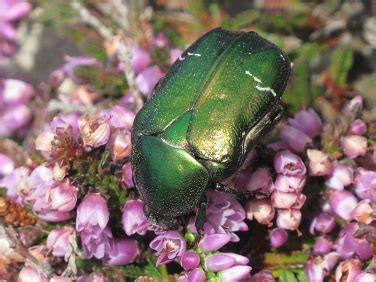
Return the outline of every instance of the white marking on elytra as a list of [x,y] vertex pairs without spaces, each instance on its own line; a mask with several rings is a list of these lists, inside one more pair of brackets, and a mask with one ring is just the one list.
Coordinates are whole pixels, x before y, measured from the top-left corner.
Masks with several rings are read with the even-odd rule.
[[258,85],[256,85],[256,88],[260,91],[266,91],[271,92],[274,97],[276,97],[276,92],[272,89],[269,87],[262,87]]
[[185,60],[185,58],[181,56],[180,55],[178,59],[181,61]]
[[278,55],[285,61],[285,59],[283,55],[281,54]]
[[253,78],[253,80],[259,83],[262,83],[262,81],[247,70],[246,69],[245,73]]
[[202,57],[201,56],[201,54],[196,53],[192,53],[188,52],[187,54],[190,56]]

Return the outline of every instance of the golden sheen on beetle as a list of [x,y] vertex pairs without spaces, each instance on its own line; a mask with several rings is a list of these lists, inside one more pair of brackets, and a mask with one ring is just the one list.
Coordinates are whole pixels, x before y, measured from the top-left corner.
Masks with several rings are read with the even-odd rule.
[[[180,57],[155,87],[152,98],[137,114],[132,133],[132,165],[135,185],[145,205],[145,213],[152,223],[164,229],[177,227],[179,217],[189,213],[199,206],[205,207],[205,190],[210,189],[220,189],[218,182],[235,173],[244,160],[247,153],[262,135],[281,119],[283,110],[280,101],[291,71],[289,58],[275,45],[254,32],[232,32],[217,28],[207,33],[190,46]],[[200,211],[196,225],[200,230],[204,211]]]

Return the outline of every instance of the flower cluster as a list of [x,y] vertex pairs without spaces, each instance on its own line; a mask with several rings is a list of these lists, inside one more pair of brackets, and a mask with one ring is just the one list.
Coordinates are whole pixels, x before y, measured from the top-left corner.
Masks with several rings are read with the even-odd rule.
[[26,1],[20,0],[5,0],[1,2],[0,13],[0,57],[8,57],[14,54],[17,48],[17,26],[20,21],[29,14],[32,8],[31,4]]

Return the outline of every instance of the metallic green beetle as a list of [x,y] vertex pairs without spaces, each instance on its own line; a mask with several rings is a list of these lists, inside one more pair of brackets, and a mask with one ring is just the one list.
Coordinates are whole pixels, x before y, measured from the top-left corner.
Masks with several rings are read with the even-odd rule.
[[275,124],[283,116],[280,100],[290,74],[291,68],[289,59],[279,48],[254,32],[231,32],[218,28],[209,32],[199,39],[185,51],[155,88],[152,98],[137,114],[132,133],[132,165],[135,184],[145,205],[145,213],[151,222],[164,229],[175,227],[178,217],[189,213],[203,201],[206,190],[235,172],[243,162],[247,153],[259,138]]

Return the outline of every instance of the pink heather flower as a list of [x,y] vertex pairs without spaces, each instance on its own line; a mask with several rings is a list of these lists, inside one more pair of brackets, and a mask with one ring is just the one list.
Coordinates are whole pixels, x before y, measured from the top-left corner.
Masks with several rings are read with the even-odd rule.
[[152,43],[152,48],[168,48],[169,46],[169,41],[165,34],[161,32],[160,32],[153,38]]
[[78,121],[78,123],[82,139],[86,147],[91,147],[95,148],[106,144],[110,137],[110,132],[111,132],[107,117],[100,117],[100,118],[93,116],[83,115]]
[[247,190],[252,191],[260,190],[265,192],[269,192],[269,188],[272,183],[272,179],[270,171],[268,168],[258,168],[251,175],[247,184]]
[[52,254],[55,256],[59,256],[64,257],[68,249],[70,242],[69,244],[69,239],[70,235],[74,233],[74,231],[73,227],[69,226],[63,226],[65,227],[57,228],[50,232],[47,238],[46,246],[50,249],[52,249]]
[[344,191],[331,191],[330,195],[329,196],[330,205],[334,213],[344,219],[348,221],[351,220],[351,214],[352,210],[356,207],[357,203],[357,199],[356,198],[351,192],[343,190]]
[[157,263],[156,261],[157,266],[161,264],[165,264],[175,259],[175,258],[179,258],[185,253],[186,247],[186,243],[182,236],[178,232],[174,231],[166,231],[168,232],[163,232],[158,235],[149,245],[152,249],[156,251],[157,259]]
[[108,121],[111,127],[128,131],[130,131],[132,128],[135,117],[135,113],[122,106],[118,105],[114,106],[108,110],[103,112],[104,115],[110,117]]
[[9,157],[5,155],[0,153],[0,176],[4,176],[10,173],[14,170],[14,164],[13,160],[9,158]]
[[269,270],[262,270],[251,277],[251,282],[275,282],[275,280],[272,274]]
[[109,213],[106,200],[98,193],[93,193],[88,195],[83,199],[78,207],[77,211],[76,226],[76,231],[81,231],[85,229],[90,229],[96,227],[103,231],[107,225],[109,218]]
[[108,281],[104,274],[102,273],[94,272],[87,275],[83,275],[78,277],[77,282],[106,282]]
[[128,200],[125,204],[122,210],[122,222],[125,233],[129,236],[136,233],[142,235],[144,235],[150,225],[148,222],[144,212],[144,205],[142,201],[137,199],[138,200]]
[[254,199],[247,203],[246,207],[246,214],[248,219],[252,221],[254,217],[260,224],[263,224],[267,225],[271,223],[274,218],[275,212],[275,211],[269,199]]
[[270,243],[273,248],[278,248],[285,244],[288,238],[288,234],[287,233],[284,229],[278,228],[274,228],[271,232],[269,236],[270,238]]
[[335,253],[330,253],[324,256],[325,257],[318,256],[306,262],[305,267],[305,272],[309,282],[317,282],[324,281],[325,276],[329,273],[329,272],[336,264],[339,258],[339,256]]
[[307,150],[307,154],[309,161],[309,167],[308,165],[309,170],[309,174],[313,176],[317,176],[328,175],[331,171],[331,164],[327,154],[323,153],[322,151],[314,149],[309,149]]
[[130,62],[132,70],[133,70],[135,74],[138,74],[152,63],[152,60],[150,56],[149,52],[142,48],[138,47],[133,47],[131,51],[132,55]]
[[372,282],[376,281],[376,273],[373,273],[362,271],[355,277],[354,282],[367,282],[371,281]]
[[358,135],[364,135],[366,133],[367,129],[366,123],[362,120],[361,119],[357,119],[353,121],[350,128],[350,132],[353,134]]
[[351,218],[357,220],[355,221],[361,222],[366,224],[370,224],[374,219],[372,214],[376,211],[374,206],[369,199],[367,199],[359,202],[356,207],[352,210],[351,214]]
[[292,126],[286,125],[284,125],[281,131],[280,136],[283,142],[287,145],[289,149],[294,151],[297,152],[303,152],[308,146],[312,145],[312,139],[302,131]]
[[37,137],[35,141],[35,149],[41,152],[45,158],[46,159],[50,159],[51,155],[52,147],[52,143],[56,134],[49,132],[41,132]]
[[303,162],[300,158],[300,157],[293,153],[287,150],[285,150],[277,153],[274,158],[274,166],[277,173],[280,173],[284,175],[291,176],[301,176],[305,175],[306,171],[306,168]]
[[335,161],[332,165],[333,170],[332,171],[332,172],[327,179],[325,183],[329,188],[337,190],[343,190],[345,186],[349,185],[352,183],[353,175],[353,171],[351,167],[342,164]]
[[53,210],[43,210],[37,213],[39,219],[50,222],[61,222],[71,218],[71,214],[68,212],[64,212]]
[[101,230],[98,225],[93,225],[92,227],[88,226],[80,232],[80,236],[83,250],[84,258],[89,259],[94,256],[98,259],[102,259],[107,255],[113,252],[113,245],[114,241],[113,240],[111,231],[108,226],[105,229]]
[[355,259],[349,259],[349,260],[341,262],[336,269],[335,273],[335,277],[336,281],[351,282],[355,281],[355,279],[361,271],[361,263],[359,260]]
[[29,100],[34,94],[34,91],[31,85],[23,81],[14,79],[5,79],[0,81],[0,105],[7,107],[19,105],[26,104]]
[[250,266],[241,265],[237,265],[222,271],[219,273],[220,281],[236,282],[237,281],[245,281],[251,278],[250,273],[252,269]]
[[345,114],[350,113],[356,113],[362,109],[363,107],[363,97],[359,95],[356,96],[346,104],[343,110],[343,111]]
[[205,273],[202,269],[198,268],[191,270],[188,274],[188,282],[192,281],[197,282],[204,282],[206,280]]
[[230,234],[232,237],[232,241],[236,242],[239,241],[239,237],[233,232],[240,231],[244,231],[248,230],[248,225],[244,222],[246,215],[244,209],[236,199],[230,195],[220,192],[211,191],[207,192],[208,204],[206,214],[207,221],[204,226],[204,231],[208,234],[212,233],[223,234]]
[[90,258],[94,256],[99,259],[103,258],[104,256],[112,251],[113,245],[112,235],[110,229],[106,227],[109,219],[109,213],[107,208],[107,204],[105,199],[97,193],[92,193],[85,197],[77,208],[76,229],[80,234],[83,249],[85,258]]
[[347,135],[349,136],[342,137],[341,140],[341,145],[346,156],[353,159],[354,158],[365,155],[367,151],[367,141],[366,137],[357,135]]
[[224,270],[229,268],[234,265],[235,265],[236,261],[233,257],[228,256],[224,254],[219,253],[219,254],[210,255],[205,258],[205,262],[206,268],[209,271],[216,272]]
[[274,208],[279,208],[286,209],[291,207],[297,202],[298,198],[298,194],[294,193],[289,193],[281,192],[277,190],[274,190],[271,196],[271,202]]
[[169,62],[171,66],[179,57],[180,57],[183,52],[181,49],[174,48],[169,50]]
[[316,254],[326,254],[330,252],[333,246],[333,242],[328,239],[327,237],[321,236],[319,237],[317,237],[316,240],[315,244],[313,248],[313,253]]
[[49,282],[72,282],[72,279],[68,277],[58,276],[53,276],[50,280]]
[[136,85],[142,94],[146,96],[150,95],[153,89],[157,83],[164,75],[164,74],[160,69],[158,66],[154,65],[154,66],[149,67],[144,70],[140,73],[137,76],[135,80]]
[[26,199],[28,201],[35,201],[40,198],[44,201],[46,201],[47,192],[52,186],[54,184],[53,173],[52,169],[48,167],[46,163],[44,163],[35,168],[29,176],[28,181],[27,189],[25,189]]
[[28,266],[24,266],[19,273],[18,280],[18,282],[32,282],[30,281],[37,282],[48,282],[49,280],[44,274]]
[[311,234],[315,234],[315,231],[317,231],[325,234],[331,232],[334,228],[336,224],[335,218],[330,214],[325,212],[315,217],[310,226],[310,232]]
[[80,56],[74,57],[66,55],[65,57],[64,55],[64,59],[66,63],[61,67],[61,69],[65,75],[66,76],[70,78],[76,83],[81,84],[79,83],[83,83],[83,81],[80,77],[76,75],[76,71],[78,67],[86,66],[90,66],[94,67],[99,66],[99,62],[94,58],[87,56]]
[[361,238],[356,238],[356,233],[359,229],[358,225],[354,223],[351,223],[342,228],[336,242],[336,249],[340,256],[345,259],[348,259],[355,255],[357,255],[361,261],[366,260],[372,256],[372,247],[369,242],[365,239]]
[[71,211],[76,206],[78,189],[77,187],[70,184],[68,180],[63,182],[56,182],[54,186],[50,191],[49,194],[49,198],[50,208],[55,210],[62,211]]
[[236,266],[237,265],[247,265],[249,263],[249,259],[246,257],[235,253],[231,253],[227,252],[225,253],[221,253],[224,255],[229,256],[235,259]]
[[192,251],[186,251],[182,256],[180,262],[181,266],[186,270],[191,270],[199,266],[200,262],[200,258],[198,254],[196,252]]
[[355,184],[355,191],[358,196],[362,199],[368,199],[372,201],[372,202],[376,202],[376,173],[375,171],[367,170],[360,168],[357,172],[354,180]]
[[134,187],[133,179],[132,168],[131,163],[129,162],[122,167],[122,180],[127,187],[127,188],[131,188]]
[[120,266],[132,263],[135,259],[139,253],[139,249],[137,244],[135,241],[126,239],[126,240],[115,239],[113,243],[113,247],[111,252],[109,254],[108,252],[108,257],[106,260],[107,264],[111,266]]
[[300,223],[301,219],[301,214],[300,210],[294,209],[280,209],[279,211],[278,209],[277,225],[278,227],[289,230],[296,230],[298,227]]
[[311,108],[307,109],[304,109],[298,112],[294,115],[294,118],[290,118],[288,119],[288,123],[292,126],[307,134],[311,138],[316,136],[320,134],[322,129],[322,123],[320,118],[315,111]]
[[72,134],[75,139],[77,139],[80,133],[78,123],[79,118],[78,114],[74,113],[70,113],[72,114],[64,114],[66,115],[61,114],[53,118],[49,126],[52,133],[56,134],[57,133],[59,129],[61,129],[65,130],[70,129]]
[[288,176],[280,174],[277,177],[273,186],[274,190],[277,190],[281,192],[289,193],[293,192],[298,193],[302,190],[305,184],[306,178],[305,176],[297,176],[299,177],[292,176]]
[[5,187],[7,190],[7,196],[14,201],[20,203],[22,202],[21,197],[21,193],[27,189],[27,182],[29,173],[29,169],[25,167],[18,167],[10,173],[3,177],[0,181],[0,187]]
[[224,246],[231,240],[232,236],[227,234],[205,234],[203,238],[200,241],[198,246],[202,251],[207,252],[215,251],[223,247]]
[[16,106],[11,106],[3,110],[0,114],[0,122],[2,125],[0,128],[0,137],[5,137],[10,135],[16,131],[19,131],[25,128],[29,121],[31,117],[31,110],[25,105],[14,105]]
[[130,156],[131,150],[132,150],[131,137],[131,133],[128,131],[116,131],[116,132],[112,134],[108,143],[107,144],[106,148],[110,150],[111,152],[112,157],[114,161],[118,161]]

